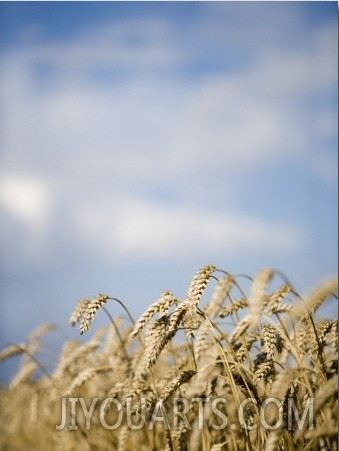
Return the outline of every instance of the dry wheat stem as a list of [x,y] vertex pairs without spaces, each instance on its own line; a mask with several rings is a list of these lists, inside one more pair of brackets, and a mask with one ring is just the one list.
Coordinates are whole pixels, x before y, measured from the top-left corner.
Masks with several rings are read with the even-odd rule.
[[130,359],[129,355],[126,348],[125,342],[122,337],[120,333],[119,329],[110,313],[109,312],[105,307],[102,307],[108,317],[109,318],[112,325],[121,345],[121,347],[127,360],[129,361]]
[[[232,370],[229,362],[227,357],[225,353],[226,350],[224,348],[221,344],[219,340],[215,337],[213,332],[216,328],[215,327],[209,319],[205,316],[203,312],[200,312],[204,317],[205,318],[209,328],[209,332],[211,337],[218,349],[222,357],[222,361],[227,371],[230,376],[232,375]],[[230,384],[236,403],[239,408],[240,405],[240,401],[238,392],[235,385],[233,377],[230,377]]]
[[131,314],[127,308],[122,301],[117,298],[113,297],[109,297],[108,299],[118,302],[122,308],[123,308],[127,315],[132,325],[133,324],[134,326],[135,322]]

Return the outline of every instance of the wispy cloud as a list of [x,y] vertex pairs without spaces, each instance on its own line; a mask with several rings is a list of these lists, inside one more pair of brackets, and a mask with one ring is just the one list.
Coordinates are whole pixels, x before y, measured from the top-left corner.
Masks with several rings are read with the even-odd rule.
[[87,238],[91,237],[94,242],[101,247],[102,252],[124,259],[139,260],[143,261],[155,258],[159,261],[170,258],[177,259],[179,254],[181,259],[185,260],[209,253],[220,258],[223,254],[232,255],[245,252],[250,253],[259,249],[263,252],[280,253],[288,253],[303,245],[303,239],[294,228],[286,224],[280,224],[243,215],[209,211],[207,215],[205,209],[183,205],[170,205],[148,201],[142,198],[122,199],[116,202],[112,202],[108,205],[82,205],[79,210],[83,231]]

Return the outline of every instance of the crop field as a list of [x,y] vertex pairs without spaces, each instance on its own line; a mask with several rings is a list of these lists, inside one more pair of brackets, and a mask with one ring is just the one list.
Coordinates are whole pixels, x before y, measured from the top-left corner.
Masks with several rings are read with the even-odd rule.
[[[325,304],[337,302],[338,282],[336,277],[330,277],[303,294],[299,294],[284,274],[270,268],[263,268],[253,276],[231,274],[208,264],[196,272],[188,283],[186,299],[179,299],[171,291],[164,291],[145,311],[140,318],[132,318],[127,304],[109,294],[98,294],[93,298],[78,300],[70,309],[70,326],[76,327],[84,338],[90,329],[95,333],[87,340],[67,340],[52,368],[46,366],[42,357],[43,339],[55,327],[50,324],[41,325],[22,343],[12,344],[0,350],[0,361],[19,355],[21,360],[17,371],[10,382],[0,388],[0,450],[116,450],[191,451],[244,450],[248,451],[337,450],[338,430],[338,318],[324,318]],[[98,314],[107,319],[105,327],[95,327]],[[112,303],[122,311],[120,317],[111,317]]]

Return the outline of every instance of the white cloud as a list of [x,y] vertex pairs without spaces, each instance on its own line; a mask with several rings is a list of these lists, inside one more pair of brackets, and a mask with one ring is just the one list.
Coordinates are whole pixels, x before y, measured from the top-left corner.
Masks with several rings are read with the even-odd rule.
[[289,225],[276,223],[242,214],[210,211],[196,207],[160,204],[140,198],[125,198],[110,204],[101,203],[94,205],[84,204],[77,209],[76,214],[84,228],[77,233],[82,234],[96,246],[100,246],[102,253],[107,255],[111,255],[113,259],[120,258],[130,258],[143,260],[151,258],[164,259],[170,259],[177,258],[179,254],[183,259],[200,256],[205,254],[234,256],[242,252],[249,253],[256,251],[284,254],[295,251],[304,245],[306,237],[302,239],[299,231]]
[[36,178],[25,175],[13,174],[2,174],[0,178],[0,205],[18,220],[22,222],[31,229],[40,229],[46,226],[49,216],[50,198],[48,185],[44,182]]

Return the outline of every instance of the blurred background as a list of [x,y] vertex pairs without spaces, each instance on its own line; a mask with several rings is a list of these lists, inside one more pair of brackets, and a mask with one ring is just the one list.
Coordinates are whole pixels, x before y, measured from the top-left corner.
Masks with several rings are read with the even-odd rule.
[[[301,294],[310,289],[326,276],[337,272],[337,128],[338,26],[337,2],[0,2],[0,208],[1,346],[24,340],[31,330],[43,322],[54,322],[60,328],[53,340],[80,337],[67,323],[77,299],[103,293],[120,298],[136,317],[166,289],[182,299],[192,276],[200,267],[211,263],[229,272],[253,275],[263,267],[270,266],[283,271]],[[7,379],[16,360],[0,367],[0,379]],[[108,306],[112,315],[124,315],[118,303]],[[101,311],[91,329],[108,322]]]

